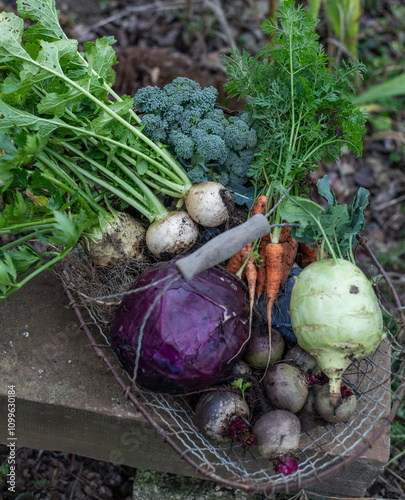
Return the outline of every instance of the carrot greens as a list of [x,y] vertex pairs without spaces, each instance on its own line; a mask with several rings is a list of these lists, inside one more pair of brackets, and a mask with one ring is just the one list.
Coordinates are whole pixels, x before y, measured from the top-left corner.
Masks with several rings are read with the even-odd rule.
[[[350,96],[355,91],[352,81],[364,71],[363,64],[342,61],[339,67],[325,54],[315,29],[317,21],[293,0],[286,0],[280,4],[278,18],[265,21],[261,27],[273,40],[256,55],[250,55],[246,50],[241,53],[234,50],[226,60],[228,82],[226,87],[230,95],[248,99],[246,109],[252,112],[258,139],[255,162],[250,168],[249,175],[260,191],[275,201],[280,195],[274,191],[273,182],[278,181],[285,187],[296,186],[311,171],[317,168],[317,162],[338,160],[345,147],[360,156],[362,150],[362,137],[365,131],[365,113],[353,105]],[[272,241],[277,243],[281,231],[275,228],[272,232]],[[280,216],[277,210],[275,216],[277,223]]]

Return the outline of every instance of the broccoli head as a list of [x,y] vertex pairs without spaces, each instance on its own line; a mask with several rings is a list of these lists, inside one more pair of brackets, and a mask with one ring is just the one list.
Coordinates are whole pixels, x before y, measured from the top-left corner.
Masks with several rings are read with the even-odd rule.
[[169,103],[167,96],[161,89],[157,87],[148,86],[138,90],[134,97],[134,101],[133,108],[138,109],[143,113],[161,113],[165,111],[168,107]]
[[157,87],[146,87],[136,92],[133,105],[145,113],[141,121],[145,134],[160,142],[166,143],[186,170],[191,181],[196,182],[207,180],[213,180],[223,184],[234,183],[244,185],[248,180],[248,172],[255,159],[254,152],[258,137],[252,126],[253,121],[251,113],[243,112],[237,116],[227,118],[222,110],[215,107],[218,91],[213,87],[202,88],[197,82],[185,77],[178,77],[161,90]]
[[225,130],[224,125],[219,122],[220,121],[215,121],[205,117],[199,121],[197,125],[197,128],[202,131],[212,134],[218,135],[221,137],[225,136],[224,135]]
[[169,84],[164,87],[163,91],[167,97],[168,102],[170,106],[176,105],[180,105],[187,109],[191,109],[197,112],[201,118],[205,113],[213,108],[215,104],[218,92],[214,87],[207,87],[202,89],[198,83],[185,77],[178,77]]
[[185,160],[191,159],[194,153],[194,143],[192,139],[188,136],[179,130],[172,130],[169,135],[169,141],[172,145],[176,155]]
[[250,129],[249,125],[243,120],[237,117],[230,117],[228,127],[226,127],[225,132],[224,139],[227,146],[232,149],[237,151],[242,149],[247,148],[251,149],[255,147],[257,140],[256,132],[252,129]]
[[141,123],[144,127],[144,133],[148,136],[160,142],[166,142],[168,129],[169,127],[167,121],[158,116],[154,114],[147,114],[142,117]]
[[208,133],[196,127],[192,130],[192,137],[194,141],[196,152],[201,158],[205,164],[212,162],[217,162],[221,164],[225,163],[228,155],[228,150],[223,139],[218,135]]

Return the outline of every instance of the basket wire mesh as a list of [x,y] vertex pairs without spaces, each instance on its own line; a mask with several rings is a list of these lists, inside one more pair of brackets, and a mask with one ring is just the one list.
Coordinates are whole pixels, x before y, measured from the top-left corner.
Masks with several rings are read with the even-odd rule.
[[[92,300],[78,290],[72,290],[72,265],[58,272],[73,309],[99,357],[104,360],[134,406],[177,453],[184,460],[203,476],[230,487],[272,495],[279,492],[292,493],[311,486],[336,474],[363,454],[385,432],[394,419],[405,390],[405,377],[404,348],[399,339],[403,330],[404,318],[403,309],[388,277],[364,243],[362,244],[371,259],[364,272],[381,275],[385,286],[380,287],[380,303],[384,313],[387,336],[376,351],[364,360],[352,364],[344,374],[343,381],[356,395],[358,400],[356,412],[348,422],[336,424],[324,424],[302,434],[298,456],[299,470],[291,475],[276,474],[270,463],[259,455],[256,448],[246,448],[239,444],[219,445],[208,440],[197,428],[194,419],[194,411],[189,398],[162,395],[138,388],[131,390],[131,378],[123,380],[110,361],[114,355],[112,350],[103,350],[97,344],[81,312],[84,308],[108,343],[108,326],[96,313],[95,303],[109,300],[99,297]],[[400,327],[395,336],[388,327]]]

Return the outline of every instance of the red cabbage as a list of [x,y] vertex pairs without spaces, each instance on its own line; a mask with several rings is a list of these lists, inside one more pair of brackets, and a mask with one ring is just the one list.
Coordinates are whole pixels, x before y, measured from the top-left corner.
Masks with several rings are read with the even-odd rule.
[[[111,344],[113,349],[126,371],[132,376],[136,365],[136,351],[141,330],[141,347],[136,376],[136,380],[139,385],[156,392],[178,394],[201,390],[220,381],[231,372],[232,367],[243,353],[241,349],[248,337],[248,322],[249,314],[244,289],[237,278],[214,267],[202,272],[188,282],[181,279],[176,270],[175,263],[177,259],[155,265],[142,274],[133,285],[132,290],[150,285],[154,285],[142,291],[126,295],[110,324]],[[168,277],[167,281],[158,281]],[[156,299],[156,304],[151,308]]]

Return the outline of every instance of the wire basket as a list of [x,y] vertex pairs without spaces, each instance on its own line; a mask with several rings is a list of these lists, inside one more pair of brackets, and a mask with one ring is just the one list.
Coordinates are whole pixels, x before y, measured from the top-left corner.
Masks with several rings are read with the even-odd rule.
[[[280,492],[293,493],[310,487],[340,472],[359,457],[385,432],[394,419],[405,392],[405,348],[400,342],[403,334],[404,314],[397,294],[389,278],[363,241],[359,240],[362,258],[359,264],[367,274],[377,280],[380,302],[384,315],[387,336],[373,355],[359,362],[352,364],[344,374],[343,381],[357,395],[357,410],[348,423],[323,424],[301,435],[298,457],[299,466],[298,471],[290,475],[276,474],[270,462],[260,456],[256,447],[247,448],[239,444],[219,445],[208,440],[196,427],[193,408],[188,397],[166,396],[138,388],[134,391],[130,390],[131,378],[123,380],[114,367],[114,354],[111,349],[101,349],[80,312],[85,308],[108,343],[108,318],[122,297],[121,289],[111,297],[89,296],[88,288],[80,290],[80,283],[86,282],[77,278],[78,269],[91,265],[74,258],[57,270],[71,304],[96,353],[107,365],[135,407],[180,457],[204,477],[226,486],[251,492],[273,495]],[[136,277],[136,267],[128,266],[126,275],[121,270],[113,276],[119,275],[122,289],[128,288],[128,282]],[[94,281],[97,270],[94,266],[91,270]],[[114,283],[113,279],[103,277],[105,282]],[[148,265],[143,263],[139,272]]]

